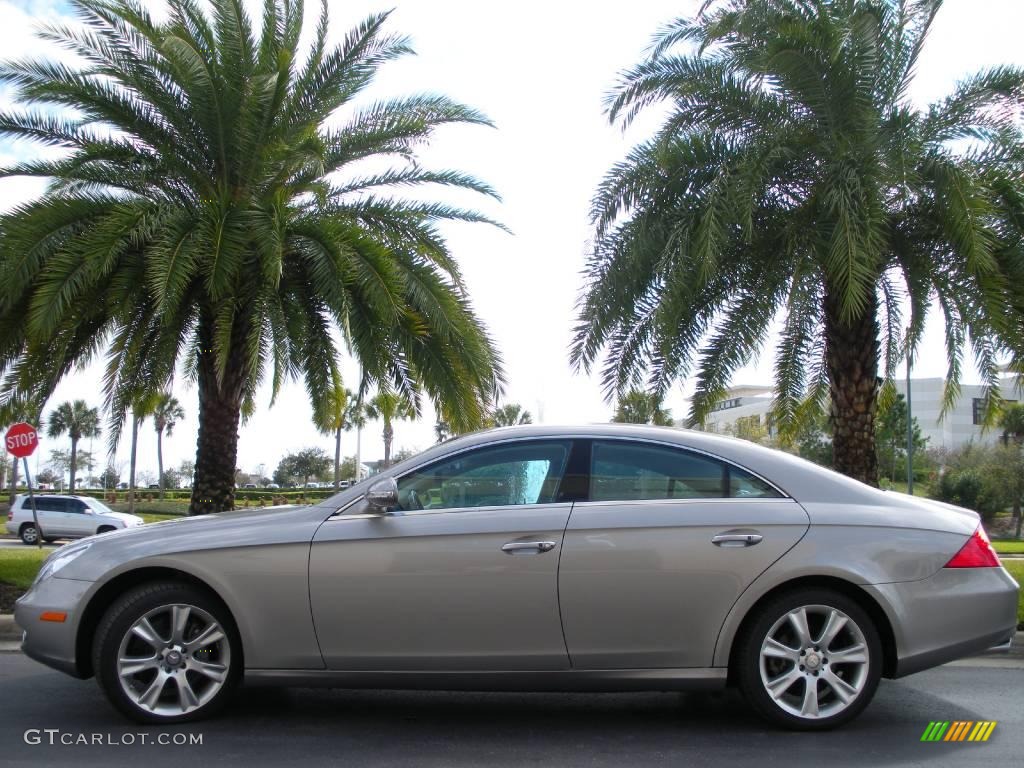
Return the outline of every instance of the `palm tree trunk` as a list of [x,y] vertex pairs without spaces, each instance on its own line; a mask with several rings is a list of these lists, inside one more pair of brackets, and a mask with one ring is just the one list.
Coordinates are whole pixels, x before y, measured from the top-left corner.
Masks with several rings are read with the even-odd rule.
[[69,491],[70,494],[74,494],[76,480],[77,462],[77,451],[78,439],[72,436],[71,441],[71,455],[70,468]]
[[390,421],[385,421],[383,433],[384,447],[384,468],[389,467],[390,465],[391,450],[394,432],[393,427]]
[[342,431],[341,427],[336,428],[335,443],[334,474],[334,490],[340,490],[340,484],[341,436]]
[[162,455],[162,430],[157,429],[157,446],[158,470],[159,498],[164,499],[164,477]]
[[132,419],[132,431],[128,498],[129,509],[129,513],[134,513],[135,507],[136,464],[139,421],[133,408]]
[[830,387],[833,434],[833,461],[835,470],[873,486],[878,487],[878,466],[875,439],[875,422],[878,388],[878,361],[879,349],[876,300],[873,295],[861,316],[845,323],[841,316],[839,297],[826,287],[825,309],[826,353]]
[[234,505],[238,434],[244,383],[241,340],[232,340],[234,352],[230,355],[223,377],[218,379],[212,341],[213,330],[212,313],[202,319],[199,331],[200,350],[198,357],[199,425],[195,473],[189,512],[190,516],[232,510]]

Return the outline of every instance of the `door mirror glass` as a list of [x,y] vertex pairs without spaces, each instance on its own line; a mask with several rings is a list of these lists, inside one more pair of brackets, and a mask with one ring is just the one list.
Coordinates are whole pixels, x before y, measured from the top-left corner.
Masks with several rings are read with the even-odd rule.
[[380,512],[386,512],[398,505],[398,490],[396,482],[391,476],[373,483],[365,493],[364,498],[371,511]]

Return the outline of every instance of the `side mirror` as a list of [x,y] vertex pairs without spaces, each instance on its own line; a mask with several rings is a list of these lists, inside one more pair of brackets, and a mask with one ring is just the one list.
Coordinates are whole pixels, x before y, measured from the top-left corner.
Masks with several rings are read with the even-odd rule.
[[364,499],[372,511],[385,512],[398,505],[399,501],[397,483],[393,477],[388,477],[380,480],[371,485],[364,495]]

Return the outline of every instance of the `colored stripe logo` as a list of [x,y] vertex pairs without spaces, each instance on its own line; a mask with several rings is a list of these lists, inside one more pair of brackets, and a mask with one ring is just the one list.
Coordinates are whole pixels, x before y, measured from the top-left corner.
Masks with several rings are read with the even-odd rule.
[[920,740],[924,742],[936,742],[940,741],[955,742],[983,742],[988,741],[998,721],[932,721],[927,726]]

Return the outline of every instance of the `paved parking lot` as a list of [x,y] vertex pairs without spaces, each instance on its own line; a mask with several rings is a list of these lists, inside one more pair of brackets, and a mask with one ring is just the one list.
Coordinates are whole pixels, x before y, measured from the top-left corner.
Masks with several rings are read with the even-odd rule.
[[[691,694],[503,694],[241,689],[230,711],[215,720],[183,727],[140,727],[124,721],[109,708],[93,681],[76,681],[34,663],[17,653],[0,654],[0,764],[7,766],[102,766],[262,765],[427,766],[547,766],[591,768],[635,766],[892,766],[1020,766],[1024,746],[1024,664],[1020,660],[981,660],[947,666],[898,681],[884,681],[873,704],[861,718],[843,730],[818,735],[767,730],[734,692]],[[929,720],[995,720],[999,722],[988,743],[920,743],[920,738]],[[162,736],[169,741],[177,734],[202,736],[202,745],[142,744]],[[61,745],[59,739],[76,739],[83,734],[117,744]],[[53,746],[43,729],[58,729]]]

